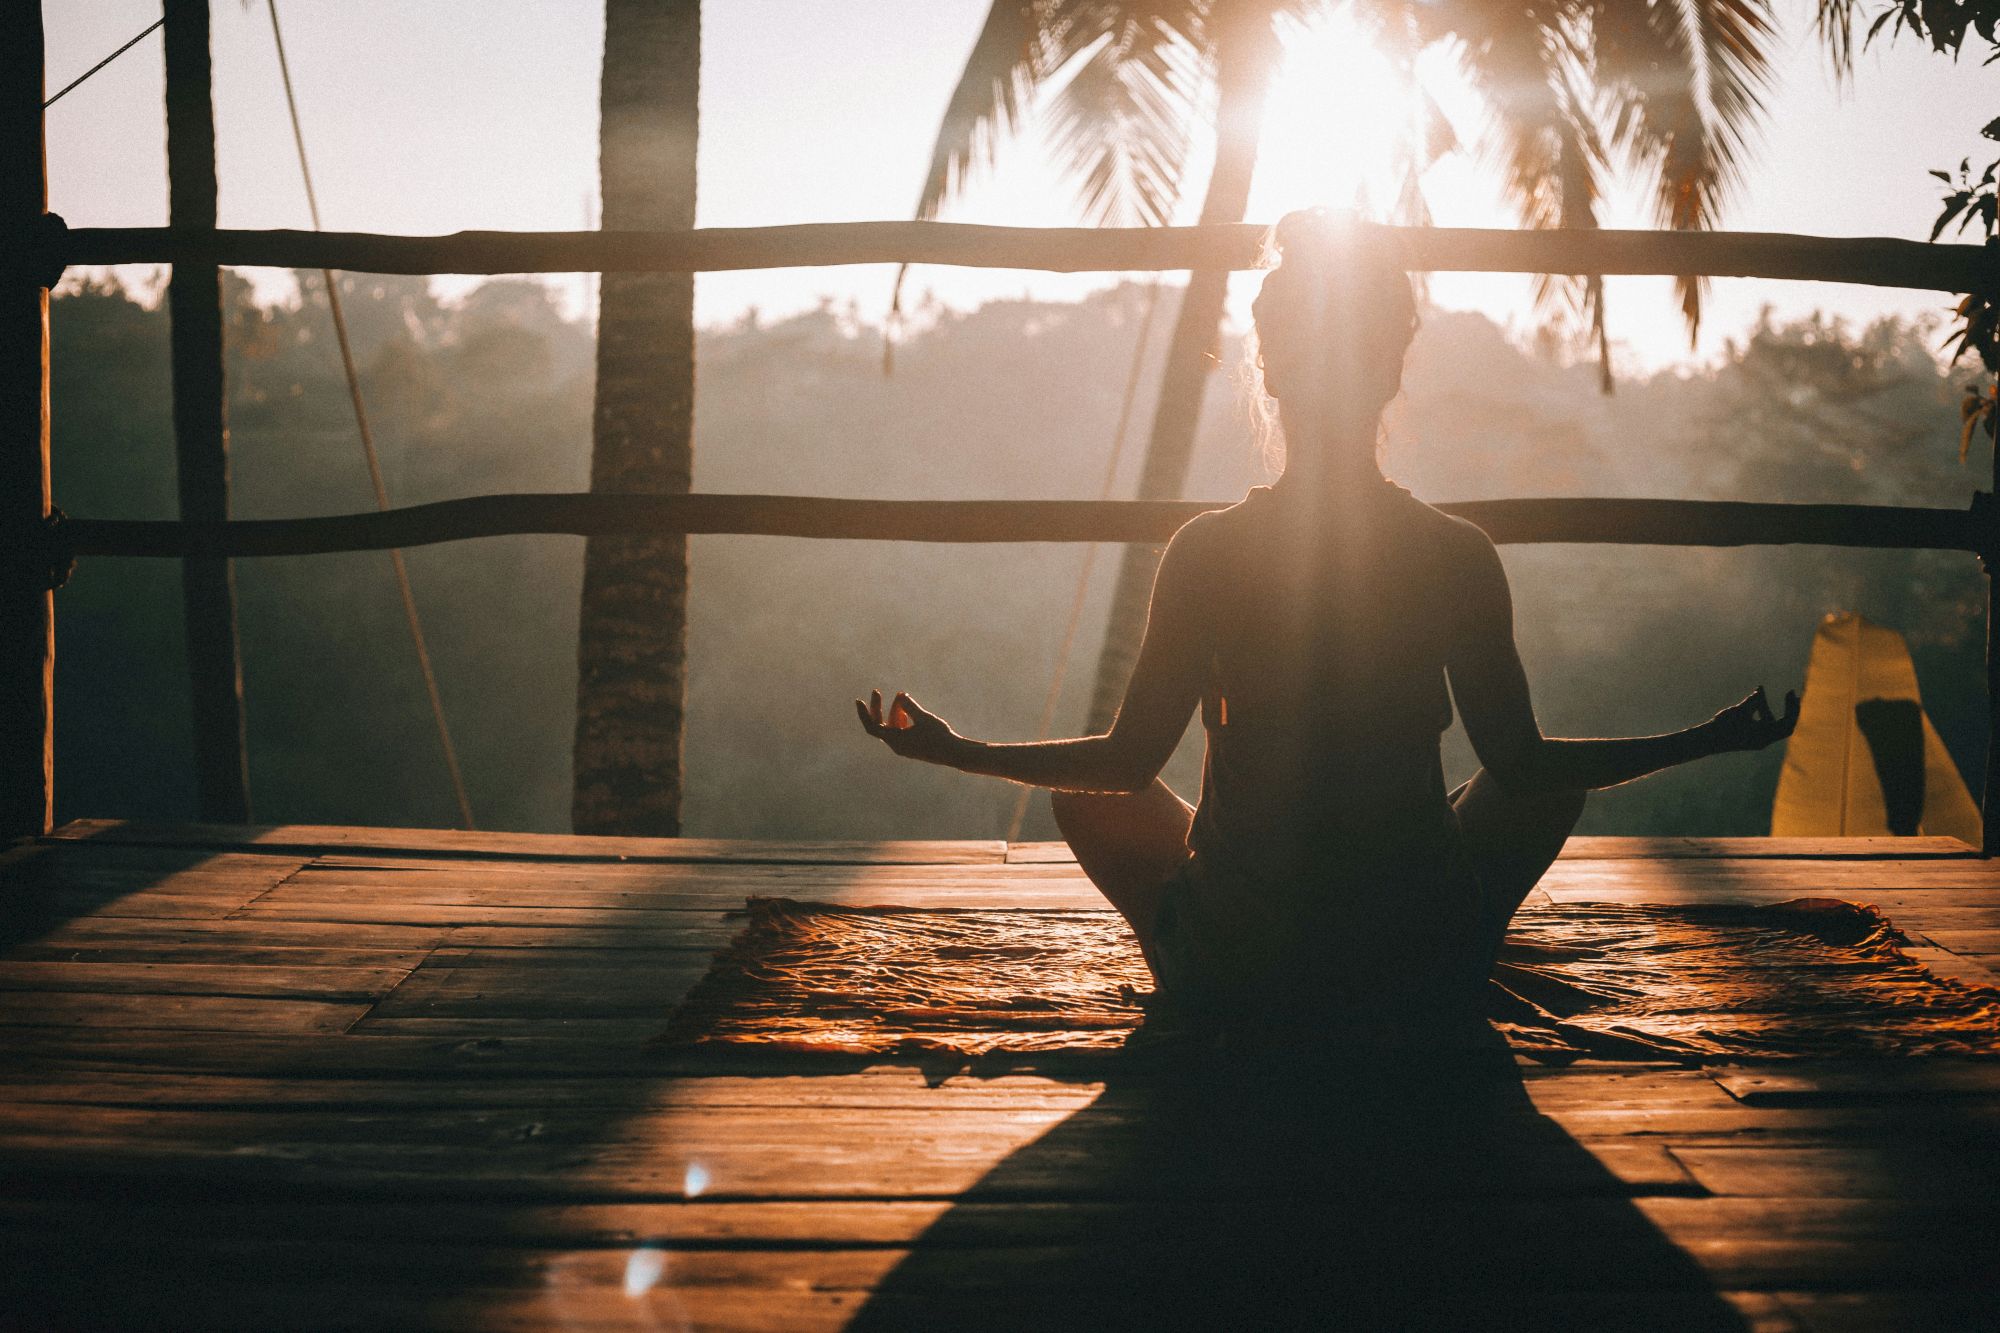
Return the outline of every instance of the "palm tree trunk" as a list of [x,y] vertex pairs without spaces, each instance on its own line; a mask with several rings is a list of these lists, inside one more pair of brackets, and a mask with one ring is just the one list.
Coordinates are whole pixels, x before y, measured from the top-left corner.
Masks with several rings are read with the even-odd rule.
[[[1164,363],[1162,384],[1138,488],[1140,499],[1176,499],[1184,491],[1208,380],[1219,362],[1216,352],[1229,275],[1224,269],[1191,271]],[[1267,11],[1217,35],[1216,54],[1218,87],[1216,156],[1200,216],[1202,225],[1242,222],[1256,161],[1277,43]],[[1096,676],[1086,730],[1099,733],[1108,727],[1120,704],[1143,637],[1151,589],[1162,547],[1133,544],[1125,546]]]
[[[687,543],[678,536],[591,538],[586,547],[579,636],[579,671],[574,759],[573,825],[581,833],[677,836],[680,831],[686,650]],[[694,226],[700,38],[700,0],[607,0],[601,100],[602,226],[607,229],[685,229]],[[694,376],[693,274],[604,274],[600,288],[591,490],[686,494],[691,489]]]

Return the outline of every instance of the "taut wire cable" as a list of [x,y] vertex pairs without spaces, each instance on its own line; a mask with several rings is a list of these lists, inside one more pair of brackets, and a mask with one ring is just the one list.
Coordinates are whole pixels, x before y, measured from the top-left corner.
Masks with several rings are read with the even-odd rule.
[[[446,719],[440,693],[402,550],[392,548],[389,552],[405,618],[463,827],[469,831],[476,828],[464,779]],[[378,510],[388,511],[390,504],[364,401],[334,272],[321,270],[352,409]],[[314,230],[323,229],[275,1],[266,2],[306,196]]]
[[154,22],[44,101],[43,106],[44,111],[107,66],[146,37],[163,26],[165,19],[164,15]]
[[[1155,276],[1148,289],[1145,309],[1139,328],[1098,500],[1109,500],[1128,431],[1162,283]],[[1037,729],[1036,740],[1048,739],[1087,599],[1088,588],[1100,545],[1094,542],[1086,547],[1063,637]],[[1018,839],[1034,788],[1023,786],[1018,793],[1005,837],[1009,843]]]

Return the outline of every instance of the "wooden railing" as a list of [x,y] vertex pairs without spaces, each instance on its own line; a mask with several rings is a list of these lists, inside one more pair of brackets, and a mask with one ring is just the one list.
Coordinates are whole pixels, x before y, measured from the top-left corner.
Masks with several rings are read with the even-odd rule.
[[[231,763],[240,771],[240,716],[225,561],[233,558],[393,548],[506,534],[718,533],[927,542],[1158,542],[1208,504],[1198,502],[910,501],[750,495],[533,494],[481,496],[377,512],[282,520],[227,520],[226,484],[199,438],[221,423],[220,347],[210,338],[184,336],[181,299],[175,305],[176,425],[201,493],[184,496],[182,521],[135,521],[53,517],[49,496],[47,292],[66,266],[160,262],[200,278],[227,264],[419,274],[731,269],[910,262],[1055,271],[1155,271],[1254,267],[1266,229],[1250,225],[1141,229],[1028,229],[911,222],[873,222],[675,232],[467,232],[438,237],[214,229],[206,60],[170,60],[167,96],[180,146],[171,156],[175,225],[163,228],[67,228],[45,211],[40,6],[23,5],[0,16],[0,545],[16,555],[0,571],[0,835],[44,832],[51,814],[53,611],[50,587],[75,557],[170,556],[222,574],[201,606],[190,592],[191,662],[197,700],[205,814],[228,807]],[[1700,275],[1837,282],[1949,292],[2000,291],[2000,257],[1989,247],[1772,234],[1613,231],[1533,232],[1462,229],[1396,229],[1410,269],[1614,275]],[[1785,544],[1959,550],[1991,563],[2000,540],[1989,492],[1964,509],[1641,499],[1512,499],[1443,506],[1483,526],[1498,543],[1575,542],[1694,546]],[[1985,784],[1985,847],[2000,848],[2000,611],[1989,581],[1988,688],[1992,720]],[[205,0],[167,0],[167,45],[186,54],[207,41]]]
[[[1257,266],[1266,226],[1249,224],[1151,228],[1020,228],[934,222],[872,221],[749,228],[706,228],[680,233],[471,231],[431,237],[359,233],[128,228],[52,230],[43,244],[69,265],[190,263],[419,274],[496,274],[632,271],[728,271],[760,268],[913,263],[1058,272],[1247,269]],[[1890,238],[1833,238],[1777,233],[1671,232],[1619,230],[1529,231],[1452,228],[1384,228],[1396,235],[1412,270],[1621,275],[1691,275],[1817,281],[1951,292],[1982,290],[1999,284],[2000,257],[1984,246],[1922,243]]]
[[[388,510],[312,518],[215,522],[65,519],[46,530],[51,562],[88,555],[223,558],[382,550],[501,535],[723,534],[937,543],[1127,542],[1163,543],[1187,520],[1228,501],[892,500],[733,494],[668,495],[543,493],[479,496]],[[1497,544],[1586,543],[1715,547],[1796,544],[1875,548],[1980,550],[1983,515],[1979,510],[1645,499],[1547,498],[1446,503],[1437,507],[1481,525]]]

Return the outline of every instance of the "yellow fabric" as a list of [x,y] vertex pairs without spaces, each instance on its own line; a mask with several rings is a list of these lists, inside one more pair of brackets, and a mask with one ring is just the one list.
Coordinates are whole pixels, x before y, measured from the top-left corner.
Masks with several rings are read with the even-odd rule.
[[[1905,700],[1922,707],[1915,670],[1902,634],[1852,613],[1836,613],[1822,620],[1812,647],[1798,726],[1789,741],[1773,807],[1772,836],[1881,836],[1890,833],[1885,800],[1867,740],[1856,723],[1856,705],[1868,700]],[[1977,845],[1981,835],[1979,810],[1926,713],[1922,716],[1925,798],[1919,828],[1921,834],[1953,836]]]

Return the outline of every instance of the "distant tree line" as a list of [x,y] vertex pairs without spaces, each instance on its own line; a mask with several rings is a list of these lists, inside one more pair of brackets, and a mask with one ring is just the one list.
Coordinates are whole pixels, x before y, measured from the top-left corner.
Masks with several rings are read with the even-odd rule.
[[[936,547],[703,536],[692,541],[685,831],[710,836],[997,836],[1007,823],[1011,788],[890,759],[853,727],[850,699],[872,685],[907,688],[977,735],[1024,738],[1038,717],[1082,549],[1064,546]],[[1710,369],[1633,379],[1604,399],[1592,370],[1519,346],[1482,315],[1430,314],[1393,419],[1388,471],[1427,499],[1600,494],[1965,504],[1989,463],[1958,460],[1958,393],[1931,352],[1938,330],[1894,320],[1854,329],[1825,317],[1753,328]],[[966,313],[924,304],[884,379],[876,330],[833,306],[772,323],[752,317],[700,337],[695,489],[915,497],[1094,496],[1146,296],[1130,284],[1072,303],[1001,300]],[[1984,742],[1982,577],[1971,558],[1942,553],[1509,547],[1522,645],[1545,731],[1568,735],[1662,730],[1700,719],[1756,684],[1797,684],[1818,616],[1853,609],[1908,634],[1931,713],[1964,772],[1976,775]],[[239,562],[251,773],[259,819],[443,825],[454,811],[384,556],[353,555]],[[593,342],[539,283],[495,280],[444,303],[421,280],[347,275],[344,294],[394,502],[498,491],[584,489],[589,467]],[[477,812],[489,828],[568,828],[581,542],[519,537],[414,550],[408,559]],[[104,559],[84,562],[58,600],[58,815],[191,817],[190,742],[175,565]],[[53,309],[56,499],[69,513],[130,518],[174,513],[165,315],[115,282],[65,287]],[[316,279],[299,301],[262,305],[234,278],[227,289],[236,512],[249,518],[358,510],[372,504]],[[1594,799],[1586,832],[1762,833],[1781,756],[1767,751],[1665,774]],[[1266,478],[1238,397],[1218,392],[1203,411],[1188,494],[1228,499]],[[1098,586],[1075,662],[1094,662],[1110,590]],[[1089,673],[1074,671],[1057,727],[1081,728]],[[1198,728],[1167,773],[1185,794],[1198,783]],[[1454,728],[1446,768],[1462,778],[1474,761]],[[1045,803],[1035,803],[1026,835],[1049,836]]]

